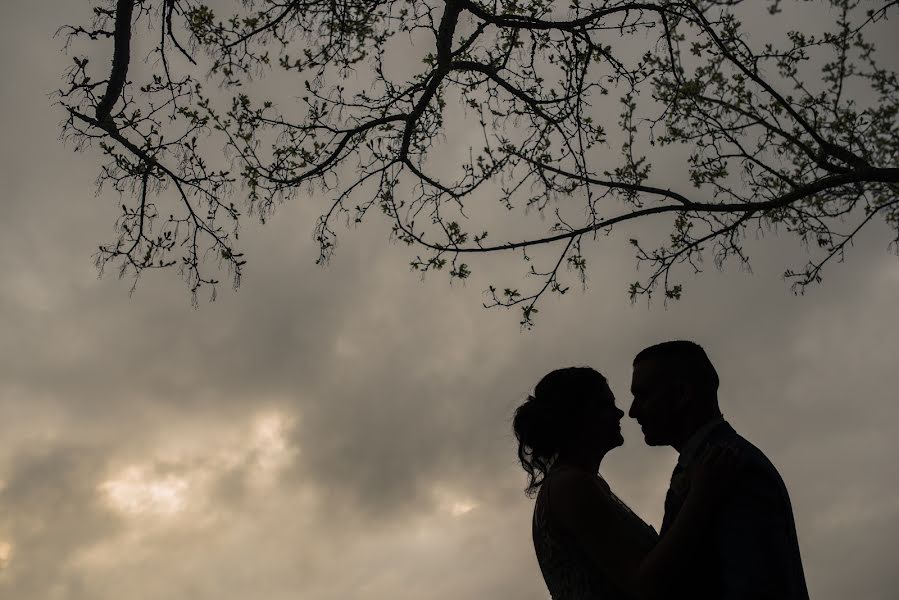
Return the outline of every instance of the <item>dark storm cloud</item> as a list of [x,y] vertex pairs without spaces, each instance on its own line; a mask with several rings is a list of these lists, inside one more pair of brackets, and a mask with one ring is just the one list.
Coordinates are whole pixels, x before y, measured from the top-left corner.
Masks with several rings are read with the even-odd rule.
[[90,597],[90,586],[77,570],[67,568],[69,563],[83,548],[116,532],[119,526],[118,519],[102,506],[94,488],[104,472],[109,449],[100,446],[56,444],[48,440],[42,443],[36,442],[4,460],[3,483],[0,489],[0,536],[12,541],[9,562],[0,574],[0,591],[8,598],[32,598],[45,597],[48,589],[72,599]]

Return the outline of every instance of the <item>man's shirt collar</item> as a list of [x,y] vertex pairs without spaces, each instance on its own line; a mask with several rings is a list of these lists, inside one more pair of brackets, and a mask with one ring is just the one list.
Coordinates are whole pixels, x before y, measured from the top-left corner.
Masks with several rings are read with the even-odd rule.
[[682,468],[686,468],[692,461],[702,445],[712,431],[719,425],[724,422],[723,416],[718,416],[709,421],[697,429],[687,440],[682,447],[678,460],[678,465]]

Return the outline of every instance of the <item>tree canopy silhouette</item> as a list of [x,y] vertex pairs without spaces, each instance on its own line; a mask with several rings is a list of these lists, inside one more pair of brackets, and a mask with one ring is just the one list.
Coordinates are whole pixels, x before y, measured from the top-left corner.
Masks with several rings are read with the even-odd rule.
[[[567,279],[586,277],[585,245],[634,221],[668,219],[670,234],[647,244],[625,233],[639,262],[650,266],[630,288],[631,298],[661,292],[666,299],[680,298],[677,269],[698,269],[707,254],[719,268],[729,261],[748,266],[742,243],[749,231],[777,229],[804,241],[810,254],[806,265],[785,271],[798,293],[821,279],[823,266],[841,255],[865,224],[882,219],[899,236],[899,82],[868,34],[899,11],[899,1],[828,0],[760,3],[739,0],[554,2],[550,0],[246,0],[208,5],[196,0],[118,0],[95,2],[90,25],[64,25],[59,31],[76,55],[57,97],[66,114],[62,135],[78,149],[97,148],[103,157],[98,182],[124,193],[114,241],[100,246],[95,261],[137,279],[145,269],[179,267],[193,294],[215,285],[226,271],[237,287],[246,262],[238,242],[242,211],[266,221],[278,203],[303,191],[325,199],[317,225],[309,224],[324,263],[334,252],[338,229],[381,213],[393,238],[417,248],[411,267],[419,271],[446,270],[452,278],[467,279],[477,254],[519,252],[524,259],[524,285],[490,286],[486,305],[521,307],[523,325],[530,325],[541,296],[568,290]],[[825,26],[813,31],[780,30],[783,11],[817,11]]]

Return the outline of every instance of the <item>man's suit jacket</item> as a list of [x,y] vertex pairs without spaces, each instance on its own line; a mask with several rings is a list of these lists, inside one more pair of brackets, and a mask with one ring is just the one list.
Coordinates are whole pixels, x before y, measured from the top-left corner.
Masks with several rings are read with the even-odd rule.
[[[743,464],[734,476],[733,487],[701,542],[699,550],[676,584],[671,597],[712,600],[808,600],[808,596],[790,499],[782,478],[763,452],[738,434],[728,423],[723,422],[713,428],[699,445],[697,455],[709,446],[729,445],[739,450]],[[673,478],[661,531],[663,537],[681,507],[687,490],[681,485],[689,479],[676,474]],[[683,475],[688,475],[690,463],[683,467]]]

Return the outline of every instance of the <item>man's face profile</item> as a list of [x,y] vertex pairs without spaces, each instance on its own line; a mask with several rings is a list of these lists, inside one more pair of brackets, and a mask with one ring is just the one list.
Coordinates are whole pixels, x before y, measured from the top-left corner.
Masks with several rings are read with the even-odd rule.
[[677,393],[679,388],[671,374],[657,359],[643,359],[634,365],[631,388],[633,399],[628,415],[640,424],[646,443],[651,446],[667,445],[671,443],[671,431],[674,427],[678,409],[681,403]]

